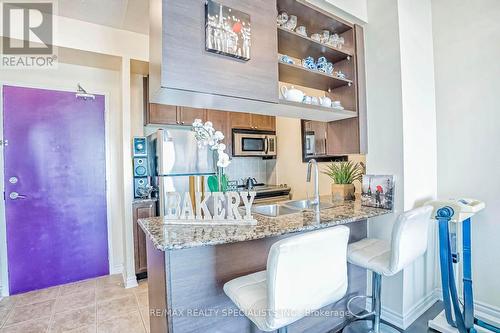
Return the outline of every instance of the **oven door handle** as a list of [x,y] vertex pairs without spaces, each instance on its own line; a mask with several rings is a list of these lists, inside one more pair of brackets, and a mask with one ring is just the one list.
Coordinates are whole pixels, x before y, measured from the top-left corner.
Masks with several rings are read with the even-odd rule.
[[268,153],[269,145],[269,139],[266,135],[265,138],[265,155],[269,154]]

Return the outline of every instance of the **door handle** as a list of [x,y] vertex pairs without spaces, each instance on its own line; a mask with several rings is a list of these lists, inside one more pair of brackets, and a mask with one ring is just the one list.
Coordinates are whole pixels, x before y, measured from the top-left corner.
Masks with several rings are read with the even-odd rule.
[[19,194],[20,193],[15,192],[11,192],[9,195],[10,199],[14,200],[21,199],[26,199],[27,197],[27,196]]
[[269,143],[269,139],[266,135],[265,140],[265,155],[269,154],[268,153]]

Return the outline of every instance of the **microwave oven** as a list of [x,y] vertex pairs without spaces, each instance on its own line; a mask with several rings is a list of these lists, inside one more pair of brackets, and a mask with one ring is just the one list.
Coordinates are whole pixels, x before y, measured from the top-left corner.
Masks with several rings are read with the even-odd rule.
[[276,133],[273,131],[267,131],[249,130],[233,129],[233,156],[238,157],[275,157],[277,152],[277,144]]

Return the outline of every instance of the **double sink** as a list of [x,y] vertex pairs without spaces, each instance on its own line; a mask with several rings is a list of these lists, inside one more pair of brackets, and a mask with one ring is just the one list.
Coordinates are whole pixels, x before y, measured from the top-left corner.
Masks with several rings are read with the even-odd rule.
[[[276,204],[261,205],[253,206],[252,208],[252,212],[266,216],[275,217],[296,213],[303,211],[309,210],[313,210],[315,208],[309,200],[297,200],[295,201],[289,201]],[[325,209],[332,208],[333,204],[325,202],[320,202],[319,207],[320,210]]]

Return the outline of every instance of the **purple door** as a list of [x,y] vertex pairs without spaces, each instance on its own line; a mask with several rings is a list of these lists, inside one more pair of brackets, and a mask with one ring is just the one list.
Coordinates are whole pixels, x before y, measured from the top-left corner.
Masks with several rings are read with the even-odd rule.
[[5,192],[8,262],[10,293],[14,294],[108,274],[108,252],[106,203],[105,132],[104,96],[97,95],[95,100],[76,99],[74,93],[40,89],[3,86],[3,116],[4,138],[8,143],[4,150],[5,171]]

